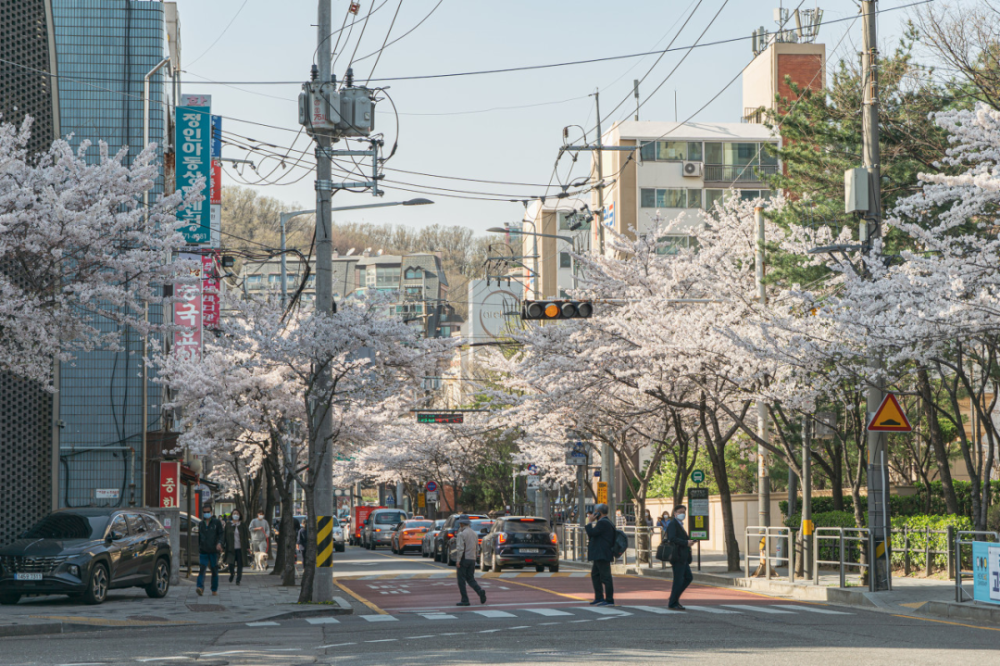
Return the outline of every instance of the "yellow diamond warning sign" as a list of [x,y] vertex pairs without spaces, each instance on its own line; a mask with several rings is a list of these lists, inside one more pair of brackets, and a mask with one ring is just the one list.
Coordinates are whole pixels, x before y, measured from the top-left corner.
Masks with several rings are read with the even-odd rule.
[[890,432],[912,432],[912,427],[895,396],[889,392],[885,397],[879,408],[870,422],[867,428],[868,431]]

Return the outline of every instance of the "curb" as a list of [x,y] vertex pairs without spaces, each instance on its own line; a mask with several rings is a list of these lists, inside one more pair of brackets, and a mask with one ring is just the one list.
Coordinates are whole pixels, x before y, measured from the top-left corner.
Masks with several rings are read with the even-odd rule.
[[911,611],[916,615],[926,616],[956,620],[963,620],[994,624],[1000,624],[1000,608],[995,608],[973,605],[972,602],[960,604],[956,602],[929,601]]

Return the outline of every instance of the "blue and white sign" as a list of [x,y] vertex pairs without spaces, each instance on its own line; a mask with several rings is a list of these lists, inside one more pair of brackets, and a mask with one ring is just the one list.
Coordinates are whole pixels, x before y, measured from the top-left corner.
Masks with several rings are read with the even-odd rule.
[[436,492],[438,489],[438,484],[434,481],[428,481],[425,486],[426,492]]
[[530,464],[527,469],[529,475],[537,475],[539,474],[539,470],[538,466],[534,464]]
[[211,183],[211,118],[208,107],[176,107],[176,134],[175,138],[176,154],[176,180],[178,189],[189,187],[200,177],[204,181],[203,200],[199,203],[188,205],[178,211],[178,217],[187,224],[180,230],[188,244],[208,244],[211,240],[211,209],[209,191]]
[[603,222],[606,227],[613,228],[615,225],[615,204],[616,203],[612,202],[605,207],[603,213]]
[[216,159],[221,158],[221,149],[222,143],[221,139],[222,125],[222,116],[211,115],[212,129],[211,158]]
[[973,542],[973,551],[974,600],[987,603],[1000,604],[1000,545],[986,542]]

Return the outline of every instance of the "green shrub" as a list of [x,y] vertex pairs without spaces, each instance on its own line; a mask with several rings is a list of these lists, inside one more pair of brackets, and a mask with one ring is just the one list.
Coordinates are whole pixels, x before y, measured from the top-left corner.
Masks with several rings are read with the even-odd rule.
[[904,568],[906,558],[905,543],[909,542],[909,558],[911,570],[922,571],[926,569],[926,561],[925,548],[929,547],[930,551],[941,551],[940,554],[931,554],[932,569],[946,569],[948,565],[947,556],[948,547],[947,528],[952,525],[956,531],[972,529],[971,520],[965,516],[943,515],[918,515],[902,518],[893,518],[892,551],[891,559],[895,568]]

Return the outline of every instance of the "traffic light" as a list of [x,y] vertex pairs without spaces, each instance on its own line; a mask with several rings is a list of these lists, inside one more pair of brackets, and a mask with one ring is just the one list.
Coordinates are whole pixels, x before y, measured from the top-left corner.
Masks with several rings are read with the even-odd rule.
[[588,301],[558,300],[531,301],[523,301],[521,316],[522,320],[550,320],[584,318],[590,318],[593,313],[593,304]]

